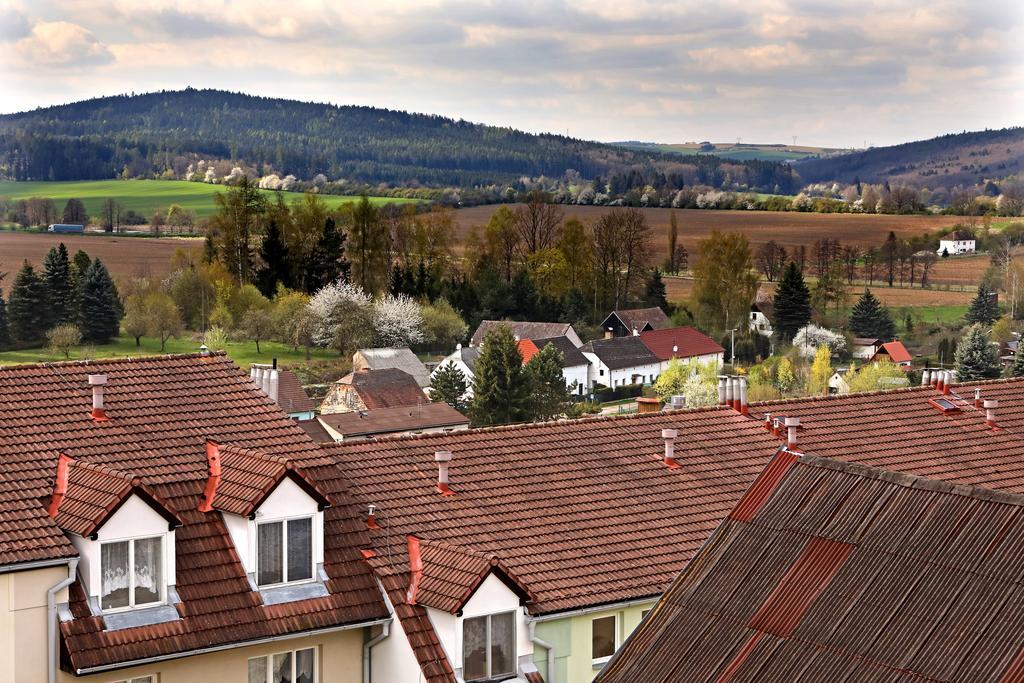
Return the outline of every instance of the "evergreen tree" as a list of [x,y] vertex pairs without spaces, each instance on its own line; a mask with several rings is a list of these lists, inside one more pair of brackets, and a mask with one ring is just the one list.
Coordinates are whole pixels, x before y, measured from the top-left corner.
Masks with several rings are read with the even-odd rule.
[[306,262],[305,283],[305,288],[308,293],[313,293],[324,286],[340,279],[345,281],[349,280],[351,267],[345,257],[345,235],[337,229],[334,218],[328,217],[325,221],[323,230],[318,240]]
[[72,278],[71,265],[65,244],[60,243],[58,247],[51,248],[44,258],[43,265],[44,272],[43,276],[46,284],[50,309],[48,317],[50,325],[65,324],[73,324],[78,319],[74,307],[74,285]]
[[644,307],[656,307],[660,308],[664,311],[669,312],[670,308],[666,293],[666,288],[664,282],[658,269],[654,269],[645,284]]
[[255,273],[254,279],[257,287],[263,295],[269,298],[274,296],[279,284],[291,289],[292,281],[289,260],[289,251],[282,238],[281,233],[275,220],[271,220],[261,243],[259,253],[262,265]]
[[956,350],[954,367],[959,382],[979,380],[999,377],[1001,373],[1000,363],[996,349],[989,341],[981,324],[974,324],[967,329]]
[[[1014,356],[1014,361],[1011,368],[1011,373],[1013,377],[1024,377],[1024,350],[1021,350],[1018,346],[1018,350]],[[2,330],[0,330],[0,334],[2,334]],[[2,302],[1,298],[0,302]]]
[[589,308],[588,303],[583,293],[577,288],[572,288],[567,291],[562,300],[561,306],[562,314],[560,319],[574,324],[587,323]]
[[36,273],[26,260],[13,283],[10,296],[7,315],[9,322],[11,336],[20,343],[33,344],[43,340],[46,330],[46,312],[48,305],[44,281]]
[[569,390],[566,384],[562,368],[565,355],[552,344],[548,344],[530,359],[525,369],[529,376],[533,391],[533,419],[546,421],[554,419],[565,414],[568,409],[570,398]]
[[468,385],[465,375],[453,362],[449,361],[440,367],[434,374],[431,379],[430,394],[431,400],[445,403],[459,411],[465,410],[465,403],[464,399]]
[[1000,316],[996,294],[989,287],[984,281],[979,286],[975,297],[972,301],[965,317],[966,322],[970,324],[977,323],[986,325],[990,325],[996,321]]
[[873,338],[889,341],[895,337],[895,326],[889,312],[867,288],[864,292],[851,311],[849,321],[850,330],[858,337]]
[[781,337],[787,340],[792,339],[796,332],[810,322],[811,316],[810,293],[799,268],[795,262],[790,262],[787,266],[773,300],[775,316],[775,326]]
[[529,421],[533,415],[531,379],[523,367],[522,358],[509,327],[502,325],[488,332],[481,346],[481,351],[476,363],[474,382],[474,395],[470,410],[472,421],[475,426],[482,426],[523,422]]
[[97,257],[91,264],[82,284],[79,306],[79,325],[85,341],[96,343],[107,343],[112,338],[118,336],[122,311],[116,287],[104,264]]
[[3,296],[2,290],[0,290],[0,351],[9,348],[11,343],[11,337],[8,323],[7,308]]

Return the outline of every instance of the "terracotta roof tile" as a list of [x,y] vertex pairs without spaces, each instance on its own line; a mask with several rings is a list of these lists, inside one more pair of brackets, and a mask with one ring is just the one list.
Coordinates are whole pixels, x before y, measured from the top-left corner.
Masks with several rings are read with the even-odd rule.
[[323,414],[318,417],[323,423],[346,437],[367,436],[411,432],[427,429],[468,425],[469,419],[450,406],[444,403],[425,403],[414,406],[402,406],[354,412]]
[[517,347],[524,364],[529,363],[533,356],[540,352],[538,347],[531,339],[520,339],[517,343]]
[[393,368],[375,370],[358,370],[342,378],[339,383],[351,385],[365,405],[367,409],[373,409],[400,406],[414,406],[428,401],[423,391],[413,377],[404,371]]
[[287,413],[311,412],[315,410],[315,404],[306,393],[298,377],[294,372],[286,370],[280,370],[278,374],[278,405]]
[[508,568],[496,555],[480,553],[442,542],[423,540],[420,543],[423,566],[422,578],[418,587],[417,602],[438,609],[454,614],[461,609],[488,575],[493,572],[526,600],[530,599],[529,589],[519,582]]
[[887,355],[892,362],[897,363],[904,363],[912,361],[912,357],[909,352],[905,347],[901,341],[894,341],[881,344],[880,348],[875,355]]
[[685,358],[697,356],[724,353],[723,347],[706,335],[693,327],[675,327],[644,332],[640,333],[640,339],[650,350],[655,356],[664,361],[674,358]]
[[1024,568],[1024,497],[977,487],[965,487],[813,456],[802,456],[775,485],[767,502],[748,521],[730,515],[689,563],[649,615],[596,680],[601,683],[649,680],[684,683],[750,680],[800,683],[826,680],[889,681],[1006,681],[1017,665],[1024,640],[1024,594],[1018,581]]

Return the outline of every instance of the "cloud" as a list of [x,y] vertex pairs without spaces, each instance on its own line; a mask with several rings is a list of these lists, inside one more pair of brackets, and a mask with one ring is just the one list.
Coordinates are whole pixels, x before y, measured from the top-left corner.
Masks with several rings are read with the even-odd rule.
[[0,7],[0,43],[4,42],[17,40],[30,34],[31,28],[31,24],[28,18],[23,12],[18,10],[13,7]]
[[30,34],[17,42],[14,47],[15,53],[19,55],[23,63],[46,68],[73,68],[100,65],[112,61],[113,56],[108,48],[104,45],[89,31],[80,25],[63,21],[38,21],[32,28]]

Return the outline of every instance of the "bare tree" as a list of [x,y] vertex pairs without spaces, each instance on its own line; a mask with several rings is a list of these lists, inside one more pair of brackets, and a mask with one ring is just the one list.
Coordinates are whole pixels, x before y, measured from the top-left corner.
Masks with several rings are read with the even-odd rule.
[[929,279],[930,273],[938,258],[935,252],[931,250],[925,250],[920,252],[916,256],[921,268],[921,274],[920,283],[922,288],[929,287]]
[[786,263],[787,259],[786,249],[773,240],[770,241],[760,246],[756,256],[756,263],[758,268],[769,282],[773,282],[779,278]]
[[535,190],[528,195],[527,203],[517,208],[513,213],[515,226],[520,238],[524,257],[541,250],[553,247],[557,241],[564,214],[561,208],[551,202],[551,197],[546,193]]
[[852,284],[857,275],[857,264],[861,255],[860,248],[854,245],[847,245],[842,247],[842,258],[844,265],[846,278],[848,283]]
[[647,267],[650,254],[649,245],[650,228],[642,211],[638,209],[620,209],[616,208],[603,215],[593,226],[594,265],[602,298],[606,306],[618,307],[628,296],[643,270]]
[[863,257],[863,277],[868,280],[869,285],[873,285],[874,279],[876,275],[879,262],[879,253],[877,249],[873,248],[865,251]]

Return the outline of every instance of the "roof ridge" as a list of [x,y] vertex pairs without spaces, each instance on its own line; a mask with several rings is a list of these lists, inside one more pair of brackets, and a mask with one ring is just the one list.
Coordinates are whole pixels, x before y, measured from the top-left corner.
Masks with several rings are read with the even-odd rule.
[[43,369],[71,367],[81,367],[162,360],[199,358],[218,357],[224,357],[231,361],[227,356],[226,351],[220,350],[207,353],[198,352],[179,354],[160,354],[136,356],[109,357],[94,359],[85,359],[48,362],[0,364],[0,371]]

